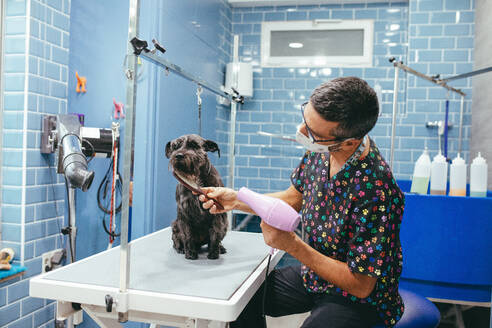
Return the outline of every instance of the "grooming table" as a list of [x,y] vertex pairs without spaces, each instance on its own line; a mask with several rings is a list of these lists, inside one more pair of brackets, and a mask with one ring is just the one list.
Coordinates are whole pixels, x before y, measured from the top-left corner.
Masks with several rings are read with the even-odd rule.
[[[265,245],[262,234],[256,233],[229,231],[222,243],[228,251],[217,260],[208,260],[205,248],[197,260],[188,260],[172,248],[171,229],[166,228],[130,242],[130,280],[127,296],[122,302],[127,302],[128,320],[133,321],[182,327],[207,327],[210,321],[227,322],[235,320],[260,286],[264,280],[268,257],[269,247]],[[122,327],[118,320],[118,304],[112,306],[112,312],[107,312],[105,299],[107,294],[116,299],[119,291],[120,250],[116,247],[45,274],[32,278],[30,282],[30,296],[57,300],[57,318],[61,320],[75,313],[71,303],[78,303],[102,327]],[[274,268],[284,253],[276,251],[271,259],[270,270]]]

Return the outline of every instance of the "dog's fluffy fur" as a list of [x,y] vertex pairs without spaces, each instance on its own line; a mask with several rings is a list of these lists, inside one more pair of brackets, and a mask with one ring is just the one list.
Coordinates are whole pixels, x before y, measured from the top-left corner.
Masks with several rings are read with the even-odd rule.
[[[177,218],[172,224],[172,231],[173,247],[180,253],[184,253],[186,259],[197,259],[199,251],[202,245],[208,244],[208,259],[218,259],[220,254],[227,252],[221,243],[227,232],[228,222],[225,214],[212,214],[203,208],[201,203],[198,199],[198,195],[194,194],[179,182],[176,188]],[[170,164],[175,172],[202,187],[209,186],[224,186],[219,174],[210,162],[207,155],[208,151],[221,153],[215,141],[207,140],[198,135],[192,134],[182,136],[167,143],[165,152]]]

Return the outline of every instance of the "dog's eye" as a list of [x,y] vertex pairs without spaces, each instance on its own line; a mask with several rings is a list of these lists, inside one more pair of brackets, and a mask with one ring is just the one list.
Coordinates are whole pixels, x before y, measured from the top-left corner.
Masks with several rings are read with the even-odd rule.
[[181,147],[182,143],[182,141],[178,141],[176,142],[172,145],[172,149],[175,150],[179,149]]
[[194,149],[198,149],[199,147],[198,143],[194,141],[191,141],[187,143],[188,148]]

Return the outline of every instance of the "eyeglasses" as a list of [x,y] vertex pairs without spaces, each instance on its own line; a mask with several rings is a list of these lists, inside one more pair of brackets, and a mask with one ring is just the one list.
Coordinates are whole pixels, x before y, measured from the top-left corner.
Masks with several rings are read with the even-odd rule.
[[311,130],[307,124],[304,115],[304,109],[308,102],[306,102],[301,105],[301,110],[303,121],[306,127],[307,132],[309,137],[313,143],[330,142],[339,142],[347,140],[353,138],[339,138],[341,137],[330,139],[316,139],[313,134]]

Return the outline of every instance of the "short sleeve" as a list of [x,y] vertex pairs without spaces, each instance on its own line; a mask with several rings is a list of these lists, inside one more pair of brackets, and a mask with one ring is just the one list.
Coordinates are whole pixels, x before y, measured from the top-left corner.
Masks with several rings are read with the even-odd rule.
[[352,272],[367,275],[373,277],[379,277],[394,266],[394,257],[392,253],[397,250],[392,250],[397,243],[399,236],[399,221],[397,225],[393,220],[396,216],[391,207],[391,203],[386,200],[382,201],[380,197],[376,197],[371,199],[366,198],[361,202],[361,206],[355,205],[349,219],[349,234],[347,260],[347,265]]
[[294,187],[302,194],[304,190],[305,170],[306,165],[308,157],[308,152],[306,152],[299,164],[293,171],[291,175],[291,182]]

